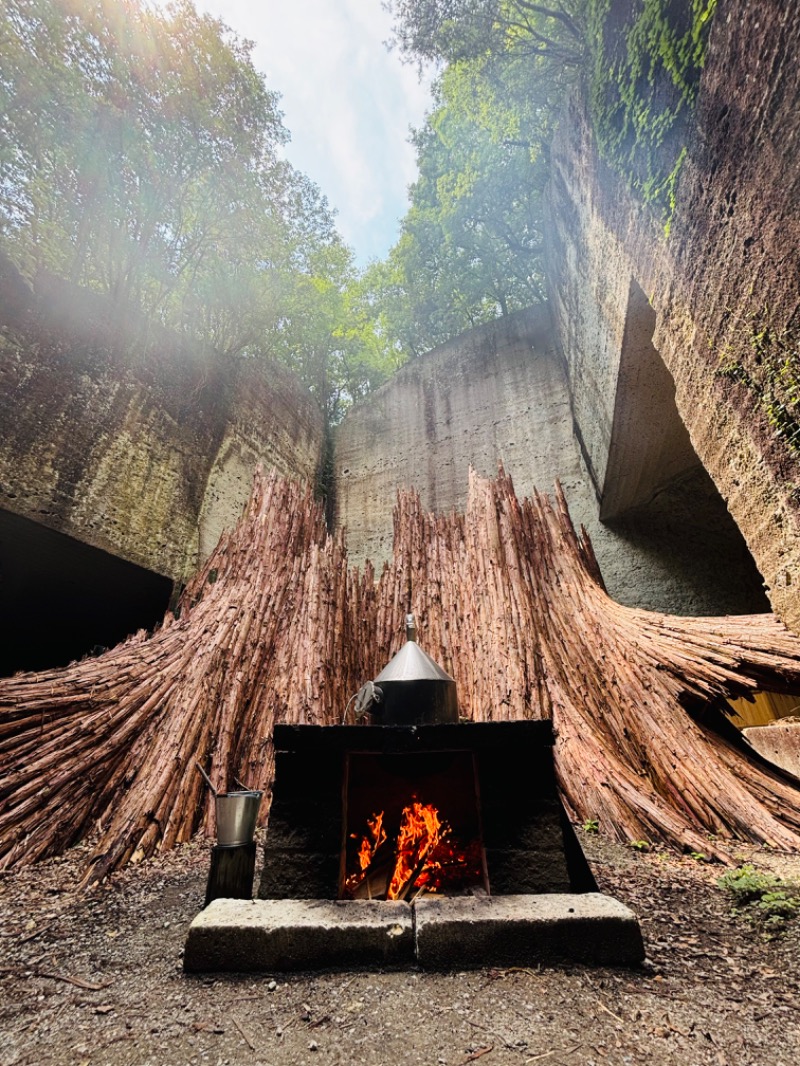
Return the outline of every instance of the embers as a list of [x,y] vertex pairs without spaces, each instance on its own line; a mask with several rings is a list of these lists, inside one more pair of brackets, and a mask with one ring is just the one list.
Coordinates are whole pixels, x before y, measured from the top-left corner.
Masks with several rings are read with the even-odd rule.
[[[481,838],[478,796],[473,755],[468,752],[443,752],[435,754],[404,756],[349,755],[346,777],[344,826],[346,832],[342,859],[341,898],[403,900],[411,901],[425,894],[461,894],[477,891],[488,892],[485,858]],[[369,804],[375,805],[369,813],[364,813]]]

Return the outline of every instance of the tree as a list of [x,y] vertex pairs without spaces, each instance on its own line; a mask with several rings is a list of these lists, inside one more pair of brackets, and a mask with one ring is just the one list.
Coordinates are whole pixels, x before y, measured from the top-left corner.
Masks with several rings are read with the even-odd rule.
[[434,107],[423,127],[413,134],[419,169],[399,242],[392,250],[382,273],[372,274],[381,292],[377,301],[400,347],[413,356],[472,326],[544,299],[542,204],[548,169],[548,147],[561,101],[585,65],[587,0],[558,0],[540,5],[529,0],[389,0],[387,6],[394,16],[394,42],[408,60],[447,63],[434,88]]
[[280,281],[282,289],[280,312],[274,324],[262,334],[253,351],[285,362],[316,397],[330,425],[338,423],[349,405],[385,381],[402,360],[399,353],[383,340],[370,292],[353,261],[353,253],[333,231],[326,236],[307,234],[302,245],[302,263],[294,261],[294,269],[285,271]]
[[224,37],[221,23],[199,14],[187,0],[179,0],[162,12],[128,0],[8,0],[3,33],[10,47],[4,53],[3,108],[16,149],[4,162],[0,211],[5,235],[29,276],[44,268],[161,314],[214,248],[224,255],[225,236],[258,201],[258,174],[274,164],[276,146],[286,139],[274,94],[268,91],[252,65],[248,45]]
[[543,81],[535,93],[530,91],[529,58],[513,58],[501,65],[487,57],[450,64],[434,88],[435,106],[424,126],[413,134],[420,176],[411,189],[411,206],[402,224],[401,238],[391,252],[382,273],[373,273],[372,280],[382,288],[378,303],[403,350],[413,356],[477,324],[536,302],[544,298],[542,202],[547,175],[547,148],[553,120],[554,84]]
[[296,370],[334,422],[347,404],[383,379],[398,359],[373,328],[369,305],[350,253],[337,233],[332,210],[313,183],[281,157],[280,148],[289,139],[278,107],[279,99],[252,65],[251,44],[239,40],[219,21],[197,12],[190,0],[175,0],[163,10],[135,0],[7,0],[0,15],[3,64],[0,76],[0,104],[8,125],[0,149],[0,243],[31,280],[44,269],[96,290],[215,347],[221,354],[279,358]]
[[593,124],[600,152],[645,203],[652,204],[668,220],[674,208],[677,179],[686,151],[687,123],[696,97],[717,0],[689,0],[684,4],[668,0],[568,0],[538,3],[533,0],[387,0],[394,17],[395,42],[408,59],[451,63],[486,56],[499,63],[511,58],[529,58],[532,84],[547,80],[562,81],[565,72],[582,75],[587,89]]
[[454,62],[490,54],[513,53],[560,66],[580,66],[584,53],[586,0],[555,0],[542,4],[526,0],[387,0],[386,6],[395,17],[394,31],[396,43],[404,55],[421,61],[428,60]]

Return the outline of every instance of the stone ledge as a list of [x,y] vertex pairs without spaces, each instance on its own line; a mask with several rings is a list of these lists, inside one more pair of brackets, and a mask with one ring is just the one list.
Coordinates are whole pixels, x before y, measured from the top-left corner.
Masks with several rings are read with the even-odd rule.
[[757,726],[746,728],[742,731],[745,738],[761,756],[780,768],[800,779],[800,723],[793,722],[785,724],[774,723],[764,726]]
[[640,963],[644,957],[644,947],[638,921],[634,913],[620,902],[601,893],[567,894],[549,894],[476,897],[426,898],[415,903],[415,946],[418,963],[425,969],[460,970],[490,965],[528,965],[542,962],[571,961],[605,965],[630,965]]
[[262,972],[327,969],[355,969],[407,967],[414,963],[413,919],[411,907],[403,902],[304,900],[247,900],[217,899],[194,919],[190,927],[184,954],[184,970],[189,973],[217,971],[226,972]]
[[298,970],[410,968],[416,964],[426,969],[459,970],[489,965],[529,965],[541,962],[562,961],[630,965],[643,961],[644,949],[638,922],[632,911],[612,898],[599,893],[487,897],[456,897],[419,900],[412,906],[402,902],[303,900],[216,900],[195,918],[190,928],[183,957],[185,972],[272,972]]

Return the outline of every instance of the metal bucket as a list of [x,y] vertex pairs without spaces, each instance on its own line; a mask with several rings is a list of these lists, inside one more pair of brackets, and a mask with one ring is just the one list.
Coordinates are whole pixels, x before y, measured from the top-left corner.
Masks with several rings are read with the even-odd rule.
[[263,791],[239,791],[239,792],[221,793],[216,795],[217,841],[219,845],[238,845],[250,843],[253,839]]

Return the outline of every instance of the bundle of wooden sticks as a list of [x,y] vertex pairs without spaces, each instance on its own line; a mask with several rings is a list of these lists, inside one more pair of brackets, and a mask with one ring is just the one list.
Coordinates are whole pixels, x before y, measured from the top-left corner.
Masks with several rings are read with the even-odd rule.
[[567,808],[577,821],[592,820],[615,839],[662,841],[721,857],[732,838],[800,848],[800,793],[787,777],[755,760],[724,718],[725,700],[759,690],[800,691],[800,641],[772,615],[714,618],[675,617],[620,606],[605,594],[590,542],[572,526],[562,495],[519,500],[503,472],[493,481],[472,475],[465,515],[425,514],[415,493],[401,493],[396,506],[394,556],[380,576],[348,568],[343,538],[330,535],[309,490],[276,475],[258,474],[247,511],[186,588],[177,608],[152,635],[142,632],[103,655],[57,670],[0,679],[0,869],[57,853],[101,825],[88,881],[212,827],[213,811],[196,759],[221,791],[235,779],[270,790],[273,723],[340,723],[350,696],[400,648],[405,611],[416,612],[422,646],[456,678],[461,714],[475,721],[549,717],[555,722],[557,775]]

